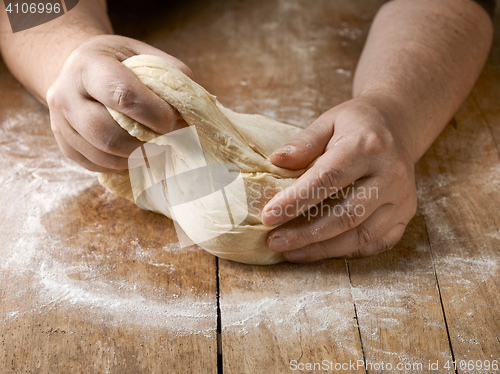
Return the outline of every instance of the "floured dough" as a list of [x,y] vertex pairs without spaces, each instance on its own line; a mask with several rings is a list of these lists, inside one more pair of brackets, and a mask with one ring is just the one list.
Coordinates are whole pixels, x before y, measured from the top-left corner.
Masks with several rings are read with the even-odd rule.
[[[226,200],[221,200],[221,192],[172,207],[172,192],[174,188],[165,183],[149,184],[139,181],[137,176],[145,172],[140,168],[116,174],[99,174],[99,181],[111,192],[135,202],[142,208],[161,213],[176,220],[176,224],[195,242],[209,252],[219,257],[249,264],[271,264],[284,261],[282,254],[269,251],[266,245],[267,234],[275,227],[263,226],[261,219],[261,210],[275,194],[291,184],[305,170],[293,171],[277,167],[268,160],[274,150],[299,131],[297,127],[282,123],[263,116],[236,113],[224,107],[207,91],[165,60],[155,56],[139,55],[122,62],[137,75],[140,81],[175,108],[189,125],[195,127],[206,162],[212,171],[214,167],[223,168],[228,177],[228,186],[224,190]],[[168,159],[158,156],[150,167],[156,167],[155,180],[176,180],[175,176],[201,166],[195,146],[187,144],[172,146]],[[108,108],[114,119],[133,136],[141,140],[168,147],[173,138],[161,136],[136,122],[123,114]],[[175,200],[189,199],[196,190],[211,182],[195,175],[176,195]],[[224,202],[228,202],[234,222],[228,222],[228,207]]]

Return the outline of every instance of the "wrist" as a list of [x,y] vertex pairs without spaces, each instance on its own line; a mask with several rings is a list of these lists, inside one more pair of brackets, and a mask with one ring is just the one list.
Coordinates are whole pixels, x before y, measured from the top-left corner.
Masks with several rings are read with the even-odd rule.
[[68,57],[75,49],[90,39],[100,35],[112,33],[111,25],[107,16],[105,4],[100,0],[87,0],[79,3],[79,5],[65,15],[31,29],[16,33],[4,29],[7,24],[6,13],[0,15],[0,25],[4,31],[0,38],[0,46],[4,60],[13,75],[31,92],[42,101],[44,101],[48,90],[59,74],[61,68]]
[[414,131],[416,128],[414,122],[408,113],[398,101],[387,95],[376,93],[362,93],[353,100],[358,101],[369,107],[376,112],[378,117],[382,118],[382,122],[386,128],[414,164],[418,159],[418,155],[416,143],[416,137]]

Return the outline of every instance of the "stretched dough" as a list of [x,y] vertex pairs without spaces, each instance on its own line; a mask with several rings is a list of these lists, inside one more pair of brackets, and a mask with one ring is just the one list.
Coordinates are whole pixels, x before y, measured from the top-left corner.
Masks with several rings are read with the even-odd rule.
[[[231,201],[231,209],[234,215],[234,204],[238,204],[236,211],[246,213],[243,221],[234,227],[227,224],[227,207],[219,203],[221,199],[192,205],[188,209],[177,209],[175,216],[177,223],[189,237],[209,252],[219,257],[249,264],[274,264],[285,260],[281,253],[271,252],[266,245],[266,236],[274,227],[264,226],[260,218],[262,209],[272,196],[290,185],[305,170],[293,171],[277,167],[269,161],[270,154],[301,129],[263,116],[236,113],[222,106],[215,97],[172,65],[157,56],[139,55],[127,59],[122,63],[135,73],[140,81],[175,108],[190,126],[195,126],[207,164],[223,165],[232,164],[238,168],[227,167],[227,172],[234,175],[244,186],[244,193],[238,188],[225,188],[227,201]],[[134,179],[130,178],[129,171],[115,174],[99,174],[99,181],[111,192],[135,202],[142,208],[158,212],[172,218],[172,211],[168,196],[160,191],[165,185],[158,190],[151,189],[142,194],[140,200],[133,198]],[[118,123],[133,136],[143,141],[162,144],[161,136],[121,113],[108,108],[109,112]],[[189,154],[190,150],[179,151],[171,157],[170,165],[164,167],[165,177],[187,170],[194,165]]]

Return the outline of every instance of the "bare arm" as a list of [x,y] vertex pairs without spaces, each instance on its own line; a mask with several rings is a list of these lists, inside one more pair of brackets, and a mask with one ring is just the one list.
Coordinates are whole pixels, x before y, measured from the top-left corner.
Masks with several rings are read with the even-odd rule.
[[469,93],[483,67],[491,47],[493,35],[493,25],[485,11],[475,2],[468,0],[395,0],[384,5],[378,13],[373,23],[355,74],[353,93],[355,97],[372,98],[382,109],[399,114],[404,120],[399,123],[403,138],[407,138],[407,145],[414,161],[422,156],[457,110]]
[[91,171],[109,172],[128,169],[128,156],[142,143],[125,132],[112,118],[104,106],[112,108],[126,114],[133,119],[160,134],[179,128],[183,125],[176,111],[139,81],[135,75],[120,62],[136,54],[147,54],[159,56],[173,64],[189,75],[190,71],[182,62],[164,52],[139,41],[113,34],[106,10],[106,3],[102,0],[82,0],[71,11],[48,23],[12,34],[5,11],[0,12],[0,46],[5,62],[18,80],[50,108],[51,128],[63,154]]
[[34,28],[15,33],[12,33],[3,2],[1,3],[0,20],[0,47],[4,60],[12,73],[20,82],[40,99],[44,101],[48,89],[55,80],[63,64],[72,51],[84,43],[99,35],[112,34],[112,28],[106,12],[106,4],[104,0],[82,0],[75,8],[66,14],[52,21]]
[[[430,146],[469,93],[485,62],[492,42],[492,23],[484,9],[471,0],[394,0],[384,5],[376,16],[356,71],[352,99],[328,111],[272,155],[271,161],[279,166],[292,169],[304,168],[317,158],[315,165],[291,186],[275,196],[264,208],[263,223],[270,225],[284,224],[273,231],[268,238],[268,245],[271,250],[282,252],[289,261],[311,261],[332,257],[369,256],[390,248],[398,242],[416,210],[416,192],[414,174],[414,164]],[[331,197],[332,194],[349,186],[355,192],[351,195]],[[300,215],[315,205],[320,209],[311,210],[322,214]]]

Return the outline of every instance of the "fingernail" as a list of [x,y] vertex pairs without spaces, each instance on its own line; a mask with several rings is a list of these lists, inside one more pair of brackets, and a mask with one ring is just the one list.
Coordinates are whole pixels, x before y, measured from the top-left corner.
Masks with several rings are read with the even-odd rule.
[[287,240],[285,238],[276,235],[276,236],[271,237],[269,245],[269,248],[274,251],[282,252],[287,250],[289,248],[289,244]]
[[284,253],[285,258],[291,261],[299,261],[304,260],[306,256],[304,252],[302,250],[298,249],[298,250],[289,251]]
[[265,220],[267,222],[263,223],[268,226],[272,226],[280,223],[281,219],[281,210],[277,207],[264,211],[262,215],[263,221]]
[[296,147],[292,145],[286,145],[274,151],[273,154],[290,154],[296,151]]

